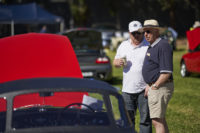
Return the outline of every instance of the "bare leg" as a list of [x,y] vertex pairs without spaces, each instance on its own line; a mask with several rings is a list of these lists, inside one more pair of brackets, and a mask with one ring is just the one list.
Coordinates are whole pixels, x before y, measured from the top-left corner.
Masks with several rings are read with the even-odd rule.
[[154,118],[153,117],[152,122],[156,130],[156,133],[167,133],[169,132],[165,132],[169,129],[167,127],[167,130],[166,130],[167,124],[165,120],[165,118]]

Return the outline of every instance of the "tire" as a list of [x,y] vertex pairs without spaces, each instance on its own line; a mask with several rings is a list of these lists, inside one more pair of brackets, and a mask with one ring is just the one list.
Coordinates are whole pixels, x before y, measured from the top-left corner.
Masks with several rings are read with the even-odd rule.
[[180,73],[182,77],[186,77],[189,76],[190,73],[188,71],[186,65],[184,61],[182,61],[181,66],[181,68]]

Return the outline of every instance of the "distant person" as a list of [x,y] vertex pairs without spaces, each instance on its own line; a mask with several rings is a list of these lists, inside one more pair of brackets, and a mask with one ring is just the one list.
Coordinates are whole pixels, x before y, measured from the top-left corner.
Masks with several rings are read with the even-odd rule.
[[146,20],[145,19],[143,28],[145,38],[150,44],[150,45],[145,56],[144,63],[142,70],[142,73],[145,81],[148,85],[147,86],[148,93],[145,95],[148,95],[148,100],[150,112],[150,116],[153,124],[157,133],[167,133],[169,132],[167,124],[165,117],[166,112],[168,103],[171,98],[172,94],[174,90],[173,75],[172,77],[173,67],[173,51],[167,40],[163,39],[160,38],[159,29],[159,25],[157,21],[158,20],[151,19],[153,20]]
[[168,30],[171,31],[174,38],[177,39],[178,35],[178,34],[172,27],[168,27]]
[[41,28],[40,33],[46,33],[47,31],[47,26],[45,25]]
[[194,26],[189,29],[192,30],[196,28],[200,28],[200,21],[195,21],[193,25]]
[[139,32],[139,29],[142,28],[142,24],[138,21],[133,21],[129,23],[129,34],[130,38],[129,39],[122,42],[118,48],[113,63],[114,66],[118,68],[123,67],[123,80],[122,95],[125,101],[126,107],[133,123],[135,126],[135,117],[138,107],[140,114],[140,133],[151,133],[152,131],[152,127],[151,120],[149,114],[148,102],[147,97],[144,96],[145,92],[146,84],[144,80],[143,79],[142,72],[142,68],[145,55],[146,52],[149,44],[144,38],[143,32]]

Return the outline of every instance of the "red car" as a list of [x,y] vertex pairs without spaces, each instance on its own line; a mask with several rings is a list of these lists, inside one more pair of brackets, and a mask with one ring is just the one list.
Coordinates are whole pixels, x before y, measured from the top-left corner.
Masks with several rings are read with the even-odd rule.
[[190,75],[190,73],[199,73],[200,75],[200,28],[197,28],[191,31],[187,31],[187,36],[189,47],[189,52],[183,55],[181,61],[181,68],[180,72],[182,77],[185,77]]
[[[83,78],[75,53],[70,42],[68,38],[60,35],[46,34],[42,34],[30,33],[28,34],[18,35],[1,39],[0,40],[0,58],[1,62],[0,69],[0,84],[12,81],[25,79],[38,78]],[[14,105],[14,108],[25,106],[28,104],[31,105],[38,105],[44,103],[44,99],[37,94],[33,94],[29,95],[22,95],[16,99],[18,104]],[[82,100],[83,94],[76,94],[68,95],[68,99],[64,102],[62,98],[67,94],[63,94],[55,95],[53,96],[58,99],[51,104],[55,105],[66,106],[68,100],[72,99],[76,102],[81,102]],[[0,107],[5,107],[1,104],[5,104],[0,100]],[[47,104],[52,99],[45,99]],[[0,108],[0,111],[6,109]]]
[[45,34],[29,33],[0,39],[0,59],[1,63],[0,68],[0,133],[80,133],[134,133],[134,126],[131,122],[124,104],[123,98],[117,89],[105,82],[96,80],[84,79],[83,78],[79,64],[74,51],[68,37],[52,34]]

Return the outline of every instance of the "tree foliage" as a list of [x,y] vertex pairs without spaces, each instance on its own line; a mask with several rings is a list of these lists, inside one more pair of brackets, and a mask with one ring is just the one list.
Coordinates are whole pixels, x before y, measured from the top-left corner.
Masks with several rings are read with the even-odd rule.
[[193,8],[195,12],[195,20],[199,20],[200,22],[200,1],[198,0],[185,0],[185,1],[189,7],[190,5],[192,9]]
[[[160,24],[166,26],[170,26],[178,30],[188,29],[194,22],[196,20],[200,20],[200,0],[124,0],[69,0],[65,0],[66,3],[69,3],[70,7],[71,16],[71,20],[73,20],[73,25],[78,26],[90,26],[90,24],[97,22],[111,22],[116,24],[118,28],[127,29],[127,23],[133,20],[138,20],[142,22],[146,19],[154,18],[158,20]],[[6,4],[22,3],[33,2],[33,1],[37,3],[44,4],[50,0],[43,0],[45,1],[37,0],[2,0],[1,3]],[[70,14],[65,14],[68,15]]]
[[73,18],[74,24],[77,26],[82,26],[86,25],[89,15],[89,12],[88,7],[85,0],[70,0],[69,2],[72,16]]

